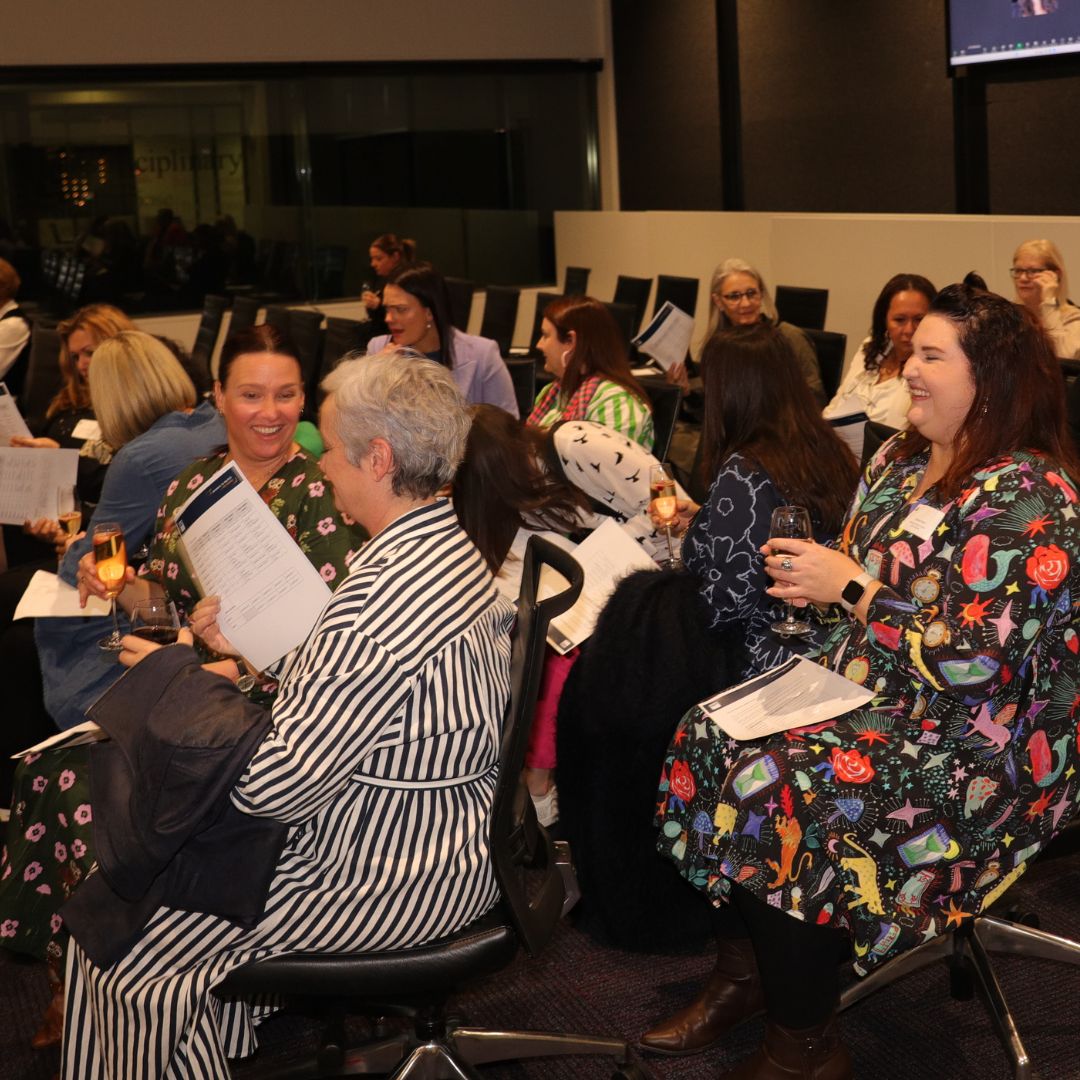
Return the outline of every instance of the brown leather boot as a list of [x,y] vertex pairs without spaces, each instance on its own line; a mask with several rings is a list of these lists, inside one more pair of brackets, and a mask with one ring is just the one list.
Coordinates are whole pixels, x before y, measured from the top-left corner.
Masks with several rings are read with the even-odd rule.
[[715,1045],[734,1027],[764,1010],[764,999],[754,951],[749,939],[720,939],[717,964],[708,981],[696,1000],[669,1018],[655,1025],[640,1038],[640,1045],[652,1052],[674,1056],[690,1055],[704,1051]]
[[763,1042],[754,1055],[732,1070],[721,1074],[720,1080],[852,1080],[854,1074],[850,1056],[836,1029],[834,1013],[824,1024],[804,1029],[787,1029],[771,1021],[767,1023]]

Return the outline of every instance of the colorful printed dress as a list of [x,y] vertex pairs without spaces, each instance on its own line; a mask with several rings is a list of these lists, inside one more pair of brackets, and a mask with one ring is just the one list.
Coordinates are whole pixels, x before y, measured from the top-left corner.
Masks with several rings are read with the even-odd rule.
[[955,926],[995,901],[1025,870],[1029,861],[1076,812],[1080,787],[1077,721],[1080,714],[1080,644],[1072,613],[1080,598],[1078,495],[1073,480],[1045,459],[1022,451],[986,464],[955,499],[945,502],[933,493],[909,502],[927,459],[888,463],[885,456],[903,435],[885,445],[868,471],[841,542],[850,555],[885,585],[871,600],[867,627],[848,617],[829,635],[820,662],[877,692],[870,704],[818,728],[787,732],[756,743],[740,744],[717,731],[697,707],[686,714],[673,740],[661,779],[660,847],[689,881],[719,903],[734,882],[795,917],[849,929],[858,972]]
[[[6,846],[0,854],[0,946],[55,961],[60,957],[62,920],[56,912],[94,863],[87,746],[78,746],[27,757],[18,767]],[[332,489],[314,460],[298,450],[261,489],[262,496],[333,590],[347,576],[347,564],[366,538],[361,528],[345,520],[334,505]],[[183,561],[178,557],[176,536],[171,526],[174,513],[197,486],[227,463],[223,452],[193,462],[170,484],[157,514],[150,554],[140,573],[159,581],[185,622],[199,594]],[[270,705],[277,685],[269,680],[252,691],[251,699]]]

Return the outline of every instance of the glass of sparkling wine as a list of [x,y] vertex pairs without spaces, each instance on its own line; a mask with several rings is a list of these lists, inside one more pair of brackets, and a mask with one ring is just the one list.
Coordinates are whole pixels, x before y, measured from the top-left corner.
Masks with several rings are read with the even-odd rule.
[[160,645],[176,643],[180,626],[180,621],[174,604],[163,596],[137,601],[133,606],[131,616],[131,634]]
[[667,567],[676,568],[682,564],[673,549],[671,527],[677,517],[677,498],[675,481],[670,464],[657,464],[650,467],[650,493],[655,514],[667,522],[665,529],[668,551]]
[[76,488],[71,485],[62,485],[57,488],[57,520],[68,541],[75,537],[81,528],[82,520],[82,511]]
[[102,522],[95,525],[93,531],[93,550],[96,572],[99,579],[105,587],[111,603],[111,612],[113,623],[113,633],[99,642],[99,648],[108,651],[121,651],[121,638],[116,607],[116,598],[124,588],[127,563],[127,554],[122,528],[118,522]]
[[[783,506],[775,509],[772,514],[770,528],[770,536],[780,538],[794,538],[812,540],[813,534],[809,512],[802,506]],[[784,619],[772,624],[771,629],[782,636],[802,636],[811,633],[813,628],[809,622],[795,618],[794,606],[790,603],[784,603]],[[774,549],[774,554],[780,555],[784,554]]]

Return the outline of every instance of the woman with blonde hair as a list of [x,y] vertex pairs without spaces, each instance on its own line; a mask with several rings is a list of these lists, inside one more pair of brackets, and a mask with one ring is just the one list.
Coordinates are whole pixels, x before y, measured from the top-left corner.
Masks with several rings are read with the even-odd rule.
[[1018,301],[1037,317],[1050,339],[1056,355],[1060,358],[1075,358],[1080,356],[1080,309],[1069,300],[1068,280],[1062,256],[1055,244],[1045,238],[1022,242],[1015,251],[1010,271]]
[[821,404],[826,403],[817,356],[814,347],[802,330],[788,323],[780,321],[770,292],[760,272],[743,259],[733,257],[725,260],[715,268],[710,284],[711,307],[706,336],[706,343],[720,330],[738,326],[752,326],[762,323],[775,326],[788,345],[805,380]]

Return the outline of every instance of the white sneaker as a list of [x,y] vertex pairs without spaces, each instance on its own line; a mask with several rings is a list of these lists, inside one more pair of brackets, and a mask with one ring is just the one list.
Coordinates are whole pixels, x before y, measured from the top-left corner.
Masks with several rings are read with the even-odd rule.
[[544,827],[548,827],[556,823],[559,819],[557,787],[553,784],[544,795],[530,794],[539,823]]

